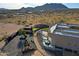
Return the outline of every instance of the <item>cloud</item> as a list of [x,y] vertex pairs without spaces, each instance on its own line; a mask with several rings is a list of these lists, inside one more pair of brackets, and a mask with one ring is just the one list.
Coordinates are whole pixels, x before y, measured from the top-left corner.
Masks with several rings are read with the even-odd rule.
[[11,9],[18,9],[22,7],[30,7],[34,6],[30,4],[18,3],[0,3],[0,8],[4,8]]
[[78,3],[79,1],[79,0],[0,0],[0,3],[76,3],[74,2]]
[[4,8],[11,9],[19,9],[23,7],[34,7],[39,6],[45,4],[43,3],[38,3],[40,4],[36,3],[0,3],[0,8]]
[[4,8],[13,9],[17,9],[22,7],[24,5],[22,4],[11,3],[0,3],[0,8]]
[[0,0],[1,3],[46,3],[53,2],[55,0]]

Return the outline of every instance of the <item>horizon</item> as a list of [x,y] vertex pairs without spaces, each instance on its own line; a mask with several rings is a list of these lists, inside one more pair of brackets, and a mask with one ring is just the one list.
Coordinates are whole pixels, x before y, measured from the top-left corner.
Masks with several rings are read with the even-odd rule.
[[[0,8],[11,9],[19,9],[23,7],[27,8],[28,7],[34,7],[41,6],[45,4],[48,4],[46,3],[38,3],[40,4],[36,3],[0,3]],[[69,8],[79,8],[79,3],[60,3],[62,4]],[[49,2],[49,4],[50,4],[50,3]]]

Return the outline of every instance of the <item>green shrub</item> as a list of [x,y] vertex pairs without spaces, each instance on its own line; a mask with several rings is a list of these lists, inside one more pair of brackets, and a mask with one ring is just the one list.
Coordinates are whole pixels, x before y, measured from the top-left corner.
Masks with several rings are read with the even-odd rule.
[[18,31],[19,36],[20,35],[26,35],[26,34],[25,30],[21,29]]

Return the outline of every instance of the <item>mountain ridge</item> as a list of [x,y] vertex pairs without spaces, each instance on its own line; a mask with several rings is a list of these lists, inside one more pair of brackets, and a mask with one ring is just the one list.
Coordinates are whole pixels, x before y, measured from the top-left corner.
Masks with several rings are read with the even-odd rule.
[[37,6],[33,8],[34,7],[29,7],[25,8],[23,7],[20,9],[21,11],[25,9],[27,11],[47,11],[54,10],[58,10],[69,9],[69,8],[64,5],[60,3],[52,3],[48,4],[48,3],[41,6]]
[[[19,9],[15,9],[15,12],[24,12],[22,13],[29,12],[41,12],[46,11],[57,10],[61,10],[70,9],[68,7],[60,3],[48,3],[40,6],[32,7],[26,7],[28,8],[23,7]],[[4,8],[2,9],[1,7],[0,12],[4,12],[7,11],[5,12],[14,11],[12,10],[6,9]]]

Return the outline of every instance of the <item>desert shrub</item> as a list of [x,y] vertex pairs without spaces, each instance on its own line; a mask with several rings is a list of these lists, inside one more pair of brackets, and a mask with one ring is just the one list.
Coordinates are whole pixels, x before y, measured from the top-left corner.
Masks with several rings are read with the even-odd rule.
[[18,35],[26,35],[26,32],[22,29],[21,29],[18,31]]

